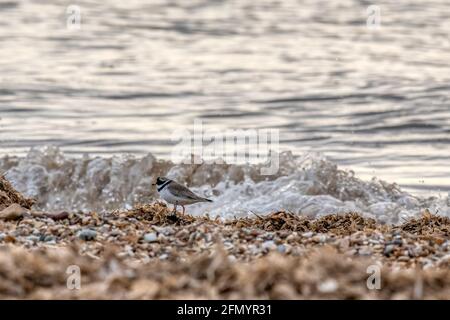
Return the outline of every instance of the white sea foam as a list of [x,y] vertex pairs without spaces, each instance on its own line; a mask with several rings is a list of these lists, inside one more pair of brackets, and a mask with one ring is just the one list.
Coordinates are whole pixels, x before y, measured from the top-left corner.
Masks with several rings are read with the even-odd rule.
[[188,185],[199,194],[212,198],[215,202],[192,205],[188,207],[188,212],[197,215],[206,214],[223,217],[246,216],[254,213],[262,215],[278,210],[286,210],[299,214],[314,216],[335,213],[358,212],[388,223],[397,223],[409,217],[417,216],[427,208],[434,213],[450,216],[450,201],[448,197],[419,198],[404,192],[395,184],[388,183],[375,178],[369,181],[360,180],[350,171],[341,170],[334,164],[319,154],[307,154],[295,157],[289,152],[280,154],[280,170],[276,176],[260,176],[259,166],[215,165],[208,164],[198,165],[175,165],[169,161],[159,160],[150,154],[141,158],[123,155],[110,158],[84,156],[76,158],[64,155],[58,148],[48,147],[41,149],[33,149],[24,157],[12,157],[6,156],[0,159],[0,169],[18,190],[37,199],[37,207],[46,210],[57,210],[98,211],[132,207],[134,204],[155,201],[158,197],[151,185],[157,175],[166,175]]

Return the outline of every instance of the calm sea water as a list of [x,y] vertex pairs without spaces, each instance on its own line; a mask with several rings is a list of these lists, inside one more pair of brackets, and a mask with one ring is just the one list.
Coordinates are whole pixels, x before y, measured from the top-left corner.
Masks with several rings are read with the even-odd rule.
[[367,8],[373,2],[358,0],[322,1],[318,0],[162,1],[75,1],[81,10],[81,30],[71,30],[66,27],[67,8],[73,1],[11,1],[0,1],[0,79],[0,152],[4,155],[24,155],[32,146],[59,146],[66,153],[77,156],[86,152],[107,157],[119,153],[145,154],[150,152],[167,159],[173,149],[172,132],[181,128],[191,129],[195,119],[203,120],[205,129],[211,128],[215,130],[273,128],[280,130],[281,148],[299,155],[309,151],[320,152],[341,166],[355,171],[361,178],[376,176],[418,193],[449,192],[450,185],[450,4],[447,0],[423,1],[416,0],[376,1],[382,13],[380,29],[366,28]]

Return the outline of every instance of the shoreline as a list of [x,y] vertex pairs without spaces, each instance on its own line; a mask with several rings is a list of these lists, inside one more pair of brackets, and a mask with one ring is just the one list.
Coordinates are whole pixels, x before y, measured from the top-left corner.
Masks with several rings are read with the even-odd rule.
[[[116,299],[154,298],[169,299],[187,298],[296,299],[323,298],[362,299],[392,298],[450,298],[450,244],[448,240],[450,219],[425,213],[421,218],[408,221],[398,226],[383,225],[357,214],[332,215],[311,219],[281,212],[262,217],[236,219],[226,222],[205,217],[170,215],[170,210],[162,203],[138,206],[128,211],[118,211],[103,215],[70,213],[66,217],[26,216],[18,220],[0,221],[0,233],[6,234],[0,241],[0,274],[8,274],[0,291],[1,298],[73,298]],[[66,289],[66,268],[71,265],[80,266],[82,278],[81,290]],[[369,276],[367,266],[381,266],[381,290],[368,290],[366,282]],[[240,278],[227,290],[217,278]],[[261,281],[273,283],[263,288],[259,287]],[[179,289],[174,283],[186,283]],[[206,291],[199,292],[197,286],[203,287]],[[168,282],[176,287],[168,289]],[[119,288],[111,291],[110,285]],[[283,280],[278,286],[278,278]],[[135,275],[128,278],[127,273]]]
[[[94,212],[40,212],[32,209],[33,201],[22,196],[4,179],[0,177],[0,298],[51,299],[245,299],[395,299],[450,298],[450,218],[433,215],[426,210],[421,217],[407,220],[398,225],[383,224],[355,213],[329,215],[313,218],[283,211],[247,218],[224,219],[175,214],[162,202],[139,205],[130,210],[118,210],[101,214]],[[69,267],[79,268],[81,289],[73,291],[67,283],[70,276]],[[370,270],[378,270],[380,288],[372,290],[367,286]]]

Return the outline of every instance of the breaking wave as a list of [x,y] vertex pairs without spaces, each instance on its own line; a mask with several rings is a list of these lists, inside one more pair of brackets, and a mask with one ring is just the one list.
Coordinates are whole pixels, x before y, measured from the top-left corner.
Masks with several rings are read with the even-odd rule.
[[280,153],[280,168],[277,175],[269,176],[260,175],[260,165],[203,164],[195,165],[175,164],[170,161],[158,159],[151,154],[141,157],[123,155],[107,158],[87,156],[77,157],[65,156],[56,146],[37,149],[31,149],[25,157],[5,156],[0,159],[0,172],[5,174],[15,188],[26,195],[37,199],[36,208],[51,211],[64,210],[87,211],[99,211],[129,208],[138,203],[145,203],[159,199],[156,191],[151,185],[157,176],[167,176],[187,185],[199,194],[212,198],[215,202],[192,205],[188,207],[187,212],[198,215],[205,214],[227,218],[256,214],[261,215],[278,210],[285,210],[304,215],[313,216],[353,211],[375,218],[379,221],[389,223],[397,223],[407,218],[417,216],[426,209],[434,213],[450,216],[450,201],[448,197],[437,197],[421,198],[402,191],[398,185],[373,178],[369,181],[364,181],[356,177],[353,172],[339,169],[335,163],[328,161],[323,155],[310,153],[295,157],[291,152]]

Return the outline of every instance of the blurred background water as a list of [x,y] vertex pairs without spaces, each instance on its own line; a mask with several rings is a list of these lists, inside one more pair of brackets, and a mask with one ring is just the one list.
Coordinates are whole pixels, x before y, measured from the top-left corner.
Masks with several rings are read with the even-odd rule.
[[[417,194],[450,192],[450,3],[445,0],[422,1],[416,0],[376,1],[381,10],[381,25],[378,30],[366,27],[368,1],[358,0],[323,1],[319,0],[264,0],[118,1],[1,1],[0,42],[0,151],[2,155],[24,155],[32,146],[59,146],[67,154],[78,156],[86,152],[107,157],[113,154],[152,154],[168,159],[174,143],[171,139],[172,131],[182,128],[191,129],[195,119],[203,119],[205,129],[225,129],[275,128],[280,130],[281,150],[289,150],[298,155],[309,151],[320,152],[344,168],[353,170],[362,178],[376,177],[400,184],[405,189]],[[74,4],[81,8],[81,30],[71,30],[66,27],[67,7]]]

